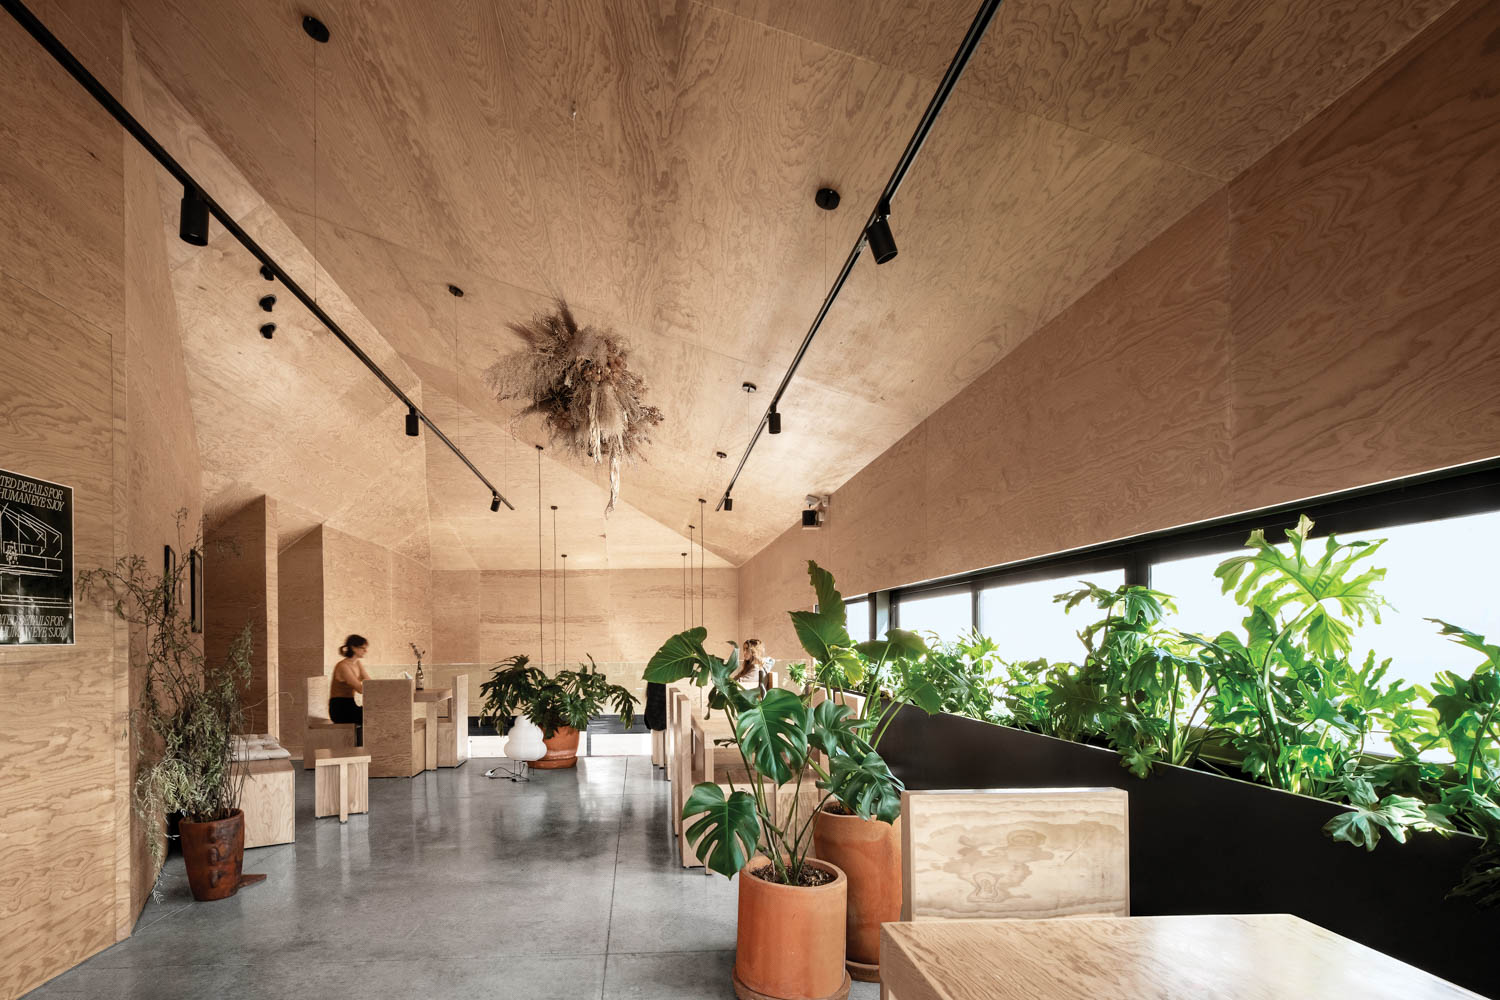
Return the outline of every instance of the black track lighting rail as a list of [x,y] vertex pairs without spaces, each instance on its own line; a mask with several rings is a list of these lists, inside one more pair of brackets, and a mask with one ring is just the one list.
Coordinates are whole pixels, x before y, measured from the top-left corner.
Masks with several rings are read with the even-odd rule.
[[869,240],[868,234],[872,227],[882,224],[890,213],[893,200],[1000,6],[1002,0],[983,0],[978,11],[900,157],[886,185],[824,299],[778,387],[773,395],[716,507],[716,511],[722,510],[762,433],[766,431],[770,419],[831,308],[841,292]]
[[198,182],[32,12],[21,0],[0,0],[0,6],[62,66],[102,108],[181,184],[189,195],[195,195],[207,204],[209,213],[262,265],[262,274],[270,273],[408,408],[491,492],[493,497],[512,510],[516,509],[465,454],[358,345],[224,209],[210,197]]

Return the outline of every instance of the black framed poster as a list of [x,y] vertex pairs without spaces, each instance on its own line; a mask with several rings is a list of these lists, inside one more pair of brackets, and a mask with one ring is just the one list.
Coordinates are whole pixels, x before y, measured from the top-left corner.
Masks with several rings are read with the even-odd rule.
[[0,469],[0,644],[67,645],[74,644],[73,488]]

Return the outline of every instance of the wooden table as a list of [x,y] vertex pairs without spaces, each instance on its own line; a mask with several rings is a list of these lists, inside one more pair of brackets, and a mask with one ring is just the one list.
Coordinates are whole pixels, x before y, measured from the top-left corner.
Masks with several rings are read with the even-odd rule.
[[1295,997],[1428,1000],[1479,996],[1291,915],[1265,914],[1188,916],[1069,918],[1038,920],[962,920],[883,924],[881,935],[882,1000],[1164,1000],[1182,998],[1221,1000],[1278,1000]]
[[425,709],[426,727],[426,755],[425,770],[435,770],[439,766],[438,743],[438,718],[444,702],[451,702],[454,690],[451,688],[425,689],[414,691],[414,703],[423,705]]

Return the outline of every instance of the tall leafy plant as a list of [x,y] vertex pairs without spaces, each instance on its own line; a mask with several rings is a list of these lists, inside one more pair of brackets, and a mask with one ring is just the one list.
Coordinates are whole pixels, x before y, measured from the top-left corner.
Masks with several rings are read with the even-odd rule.
[[[239,806],[245,771],[234,767],[235,735],[246,727],[243,697],[251,675],[252,638],[248,624],[231,644],[223,662],[207,662],[181,598],[187,561],[176,557],[163,575],[150,571],[143,556],[132,555],[119,558],[113,566],[80,572],[78,579],[80,595],[110,600],[115,615],[130,626],[132,647],[142,655],[141,693],[131,712],[133,734],[137,734],[137,775],[133,793],[135,810],[152,831],[161,829],[168,814],[177,814],[194,823],[227,819]],[[160,864],[165,849],[160,835],[148,836],[153,862]],[[179,533],[187,512],[178,511]]]
[[[709,689],[709,709],[724,711],[734,731],[733,743],[750,777],[747,788],[732,788],[728,795],[716,782],[695,785],[683,806],[684,833],[711,870],[730,877],[741,870],[760,844],[764,844],[775,881],[794,886],[804,879],[816,811],[831,797],[836,797],[859,816],[892,822],[899,808],[900,784],[862,734],[867,728],[856,723],[847,707],[828,700],[812,708],[809,694],[800,695],[784,689],[745,689],[732,679],[738,667],[738,649],[732,644],[728,658],[715,657],[703,647],[708,632],[700,626],[672,636],[651,659],[644,674],[648,682],[670,683],[687,678]],[[803,813],[801,791],[810,778],[823,793],[818,806]],[[804,613],[803,627],[832,641],[835,637],[829,623],[810,620]],[[780,786],[791,786],[784,809],[775,807]],[[823,767],[814,750],[826,754],[830,765]]]
[[550,677],[530,663],[526,655],[518,654],[500,661],[493,670],[491,679],[481,684],[481,694],[485,699],[480,712],[481,722],[499,727],[513,716],[524,712],[543,732],[544,738],[551,738],[563,727],[585,730],[591,718],[612,706],[626,729],[632,727],[637,700],[625,687],[610,683],[590,655],[588,665],[580,664],[580,669],[561,671]]

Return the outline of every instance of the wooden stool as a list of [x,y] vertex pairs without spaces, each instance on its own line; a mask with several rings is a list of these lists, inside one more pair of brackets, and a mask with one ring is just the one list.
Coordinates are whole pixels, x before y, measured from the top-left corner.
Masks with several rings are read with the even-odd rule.
[[370,755],[337,755],[326,748],[315,751],[315,818],[321,818],[337,814],[342,824],[351,813],[369,813],[368,783]]

